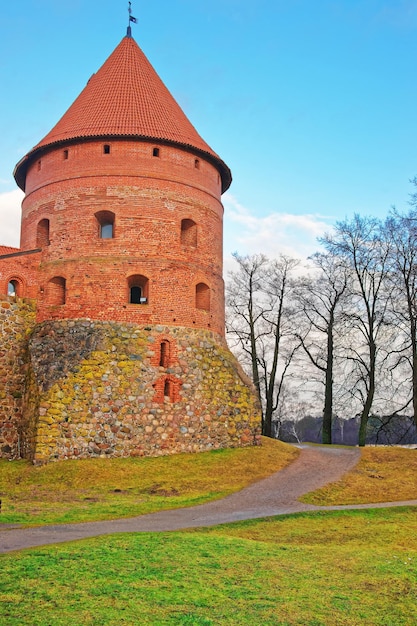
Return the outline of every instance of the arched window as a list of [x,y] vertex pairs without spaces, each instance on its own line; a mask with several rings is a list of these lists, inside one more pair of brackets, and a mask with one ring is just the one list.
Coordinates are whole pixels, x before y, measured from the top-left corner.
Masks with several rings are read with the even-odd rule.
[[66,279],[62,277],[58,276],[53,278],[48,282],[47,287],[46,299],[48,305],[56,306],[59,305],[64,305],[66,301]]
[[181,222],[181,244],[191,246],[197,247],[197,224],[193,220],[189,219],[183,219]]
[[115,214],[110,211],[98,211],[95,215],[98,225],[99,238],[104,239],[110,239],[114,237],[114,232]]
[[196,285],[195,296],[195,304],[196,308],[208,311],[210,310],[210,290],[209,286],[204,283],[200,283]]
[[17,280],[13,279],[8,282],[8,287],[7,292],[8,296],[19,296],[20,294],[20,284]]
[[128,278],[129,300],[129,304],[139,304],[139,305],[148,303],[148,278],[142,275],[133,275]]
[[50,241],[49,237],[50,235],[50,220],[45,218],[40,221],[37,226],[37,230],[36,243],[37,248],[43,248],[49,245]]

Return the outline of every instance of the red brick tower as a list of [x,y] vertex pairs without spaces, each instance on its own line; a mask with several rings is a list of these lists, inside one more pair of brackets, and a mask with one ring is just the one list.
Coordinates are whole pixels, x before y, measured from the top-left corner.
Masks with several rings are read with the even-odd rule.
[[220,198],[231,182],[230,170],[201,138],[159,78],[134,40],[126,36],[57,124],[18,164],[15,171],[16,181],[26,194],[22,207],[21,248],[27,251],[42,247],[42,260],[39,278],[38,320],[73,318],[122,321],[141,324],[155,323],[211,329],[220,335],[224,333],[224,293],[222,277],[222,206]]
[[[7,300],[1,303],[0,328],[0,372],[6,372],[8,388],[0,399],[0,452],[10,458],[22,455],[41,463],[56,459],[96,456],[156,455],[259,443],[259,413],[253,389],[228,349],[224,337],[224,289],[222,275],[222,194],[232,182],[229,168],[197,133],[130,35],[130,28],[128,33],[57,124],[15,167],[16,182],[26,192],[22,205],[21,249],[0,249],[0,291]],[[29,304],[24,297],[35,301],[36,325]]]

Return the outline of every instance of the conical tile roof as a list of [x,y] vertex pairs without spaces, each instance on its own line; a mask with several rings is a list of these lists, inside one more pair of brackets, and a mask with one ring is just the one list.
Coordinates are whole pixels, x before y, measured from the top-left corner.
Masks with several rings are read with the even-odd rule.
[[28,163],[31,157],[37,155],[46,147],[63,142],[99,137],[119,137],[157,140],[175,144],[205,155],[217,166],[221,175],[223,192],[230,186],[231,176],[229,168],[201,137],[163,83],[133,38],[125,36],[120,43],[98,71],[90,79],[84,89],[63,116],[47,135],[20,161],[15,170],[15,177],[19,185],[23,187]]

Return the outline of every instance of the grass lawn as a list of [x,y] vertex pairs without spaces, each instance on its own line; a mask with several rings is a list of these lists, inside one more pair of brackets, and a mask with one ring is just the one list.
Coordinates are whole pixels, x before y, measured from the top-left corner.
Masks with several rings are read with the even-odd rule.
[[417,510],[400,508],[304,514],[244,522],[188,532],[131,534],[98,538],[0,556],[0,624],[4,626],[26,624],[33,626],[104,625],[273,625],[331,626],[344,625],[410,626],[417,623]]
[[357,466],[338,481],[300,498],[302,501],[317,505],[331,505],[388,502],[392,501],[396,502],[417,499],[417,449],[390,447],[366,447],[361,449],[361,458]]
[[121,518],[173,508],[191,506],[226,496],[283,468],[298,456],[298,450],[281,442],[262,437],[263,446],[234,449],[227,449],[198,454],[185,454],[155,458],[95,459],[56,462],[40,467],[35,467],[26,461],[11,462],[0,459],[0,498],[2,502],[0,522],[30,525],[77,522]]
[[[349,626],[410,626],[417,623],[417,507],[305,513],[172,533],[144,533],[115,535],[0,555],[0,626],[152,625]],[[265,439],[263,447],[152,459],[96,460],[55,463],[38,469],[23,462],[0,464],[0,486],[3,502],[1,521],[52,522],[118,517],[201,502],[228,494],[283,467],[297,455],[296,449]],[[340,481],[306,497],[311,503],[326,504],[412,499],[416,497],[417,473],[417,450],[392,448],[364,448],[359,464]]]

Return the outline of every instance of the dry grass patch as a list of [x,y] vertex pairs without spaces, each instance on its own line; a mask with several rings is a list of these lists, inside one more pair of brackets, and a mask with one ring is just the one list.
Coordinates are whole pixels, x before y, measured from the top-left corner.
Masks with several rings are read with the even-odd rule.
[[88,521],[126,517],[172,508],[190,506],[225,496],[270,475],[284,467],[297,457],[299,451],[291,446],[262,437],[262,447],[227,449],[197,454],[183,454],[155,458],[125,459],[92,459],[56,462],[42,467],[35,467],[25,461],[0,461],[0,497],[3,502],[0,522],[36,524]]
[[366,447],[362,449],[361,459],[356,467],[341,479],[301,498],[303,502],[319,505],[358,504],[362,503],[395,502],[417,499],[417,450],[408,448],[388,447]]

